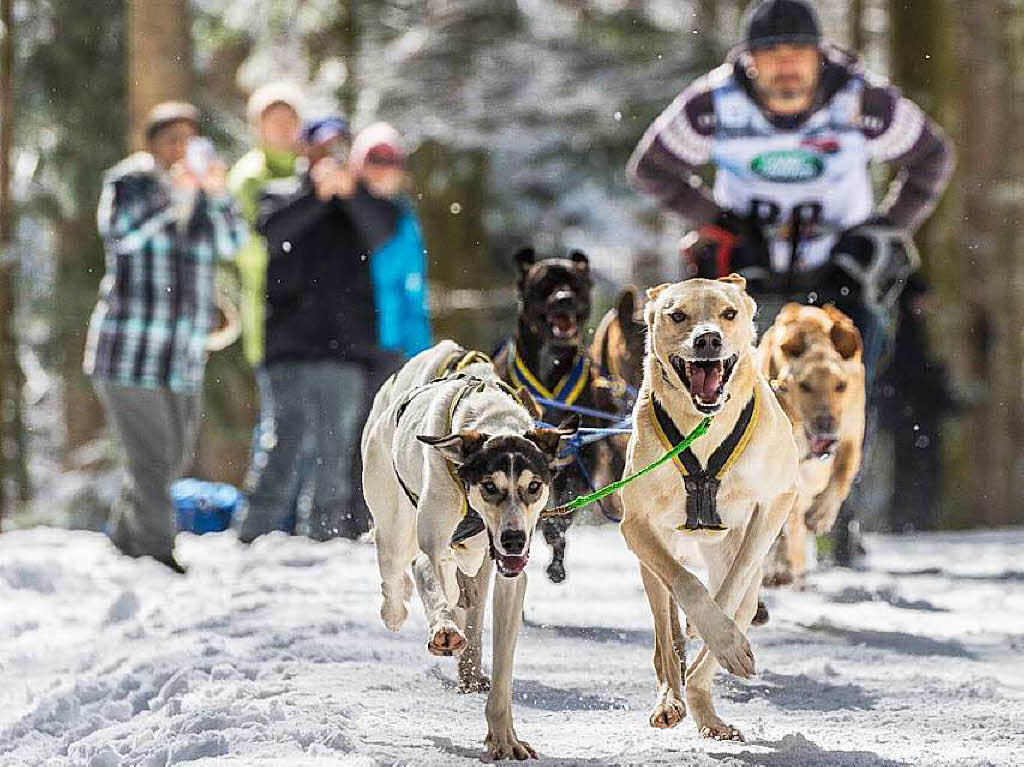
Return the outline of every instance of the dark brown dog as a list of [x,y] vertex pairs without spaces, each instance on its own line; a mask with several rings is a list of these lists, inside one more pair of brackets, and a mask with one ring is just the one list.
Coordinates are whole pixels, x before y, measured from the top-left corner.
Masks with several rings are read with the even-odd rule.
[[[584,342],[586,325],[591,309],[592,280],[587,255],[574,250],[569,257],[538,260],[534,250],[529,248],[517,252],[519,310],[516,337],[497,352],[494,361],[499,374],[512,386],[525,388],[534,398],[560,402],[566,405],[601,409],[600,397],[594,392],[601,379],[591,361]],[[559,473],[554,482],[554,506],[590,491],[601,447],[589,446],[582,449],[579,458]],[[565,532],[572,523],[572,515],[545,519],[540,525],[545,539],[554,551],[547,571],[548,577],[555,583],[564,580]],[[543,421],[553,424],[561,423],[569,411],[539,402],[543,410]],[[607,426],[607,422],[585,417],[582,423],[587,426]]]

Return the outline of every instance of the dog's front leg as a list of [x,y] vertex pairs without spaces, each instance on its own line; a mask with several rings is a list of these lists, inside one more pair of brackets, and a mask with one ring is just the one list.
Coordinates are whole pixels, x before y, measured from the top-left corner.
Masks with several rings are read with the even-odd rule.
[[431,654],[439,656],[451,656],[462,650],[466,644],[466,639],[458,627],[456,618],[439,577],[440,567],[435,565],[430,556],[421,552],[413,563],[413,571],[418,591],[421,597],[427,617],[429,638],[427,648]]
[[[695,661],[686,672],[685,696],[687,705],[701,737],[723,740],[744,740],[741,732],[736,728],[725,723],[716,713],[711,698],[711,683],[718,664],[706,645],[699,652]],[[735,623],[739,630],[746,632],[756,612],[762,572],[758,569],[750,579],[739,610],[735,616]]]
[[798,494],[794,488],[775,498],[767,507],[757,503],[747,524],[741,544],[716,594],[714,600],[726,615],[734,616],[747,592],[750,577],[756,571],[760,574],[764,562],[786,519],[797,502]]
[[486,705],[486,717],[488,725],[488,733],[485,744],[492,759],[519,759],[536,758],[536,753],[526,742],[519,739],[513,725],[511,701],[514,658],[527,582],[527,575],[523,573],[513,578],[497,577],[494,588],[493,621],[493,681]]
[[832,473],[828,487],[813,501],[805,514],[805,524],[815,534],[826,534],[833,526],[843,503],[849,494],[854,480],[860,467],[860,444],[856,445],[850,441],[844,441],[838,446],[834,460]]
[[421,553],[414,562],[413,573],[425,608],[429,626],[428,651],[437,656],[450,656],[462,651],[466,643],[465,636],[459,628],[455,612],[459,597],[459,587],[456,576],[457,566],[449,544],[452,527],[449,510],[460,501],[458,496],[446,490],[444,481],[438,482],[431,479],[447,471],[442,462],[428,477],[418,505],[416,536]]
[[[762,574],[762,565],[785,520],[797,502],[796,489],[779,495],[766,509],[759,504],[754,507],[735,558],[731,562],[715,597],[715,601],[726,615],[733,617],[738,630],[745,632],[756,612]],[[686,702],[701,736],[723,740],[743,740],[740,730],[726,724],[719,718],[712,705],[710,688],[717,661],[705,646],[687,673],[685,690]],[[708,566],[718,571],[710,574],[715,582],[726,564],[711,557]]]
[[737,675],[747,677],[754,673],[754,658],[747,639],[711,597],[704,585],[675,559],[655,529],[638,514],[630,516],[630,508],[644,508],[633,498],[624,497],[626,504],[626,517],[620,527],[627,544],[645,567],[661,579],[683,610],[694,627],[724,668]]
[[493,567],[491,557],[485,557],[476,576],[472,577],[459,573],[458,577],[461,589],[460,605],[464,607],[465,621],[463,626],[468,643],[459,658],[458,667],[459,685],[458,690],[462,693],[484,692],[490,689],[490,679],[483,673],[482,662],[482,627],[490,584],[490,578]]
[[[654,662],[658,684],[657,700],[648,721],[652,727],[662,729],[674,727],[685,717],[686,711],[682,696],[682,678],[681,673],[682,659],[675,639],[681,635],[677,607],[669,590],[661,579],[641,564],[642,581],[653,614],[655,633],[655,649]],[[685,642],[682,646],[685,653]]]

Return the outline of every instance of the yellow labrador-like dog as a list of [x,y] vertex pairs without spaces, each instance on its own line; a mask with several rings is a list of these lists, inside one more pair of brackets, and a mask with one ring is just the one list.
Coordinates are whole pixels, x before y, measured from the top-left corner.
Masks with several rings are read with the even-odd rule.
[[[405,621],[412,588],[411,570],[429,622],[427,651],[440,656],[459,655],[459,688],[463,693],[490,690],[485,709],[488,728],[486,743],[491,759],[536,757],[536,753],[514,730],[511,705],[512,669],[526,586],[525,572],[533,531],[551,493],[552,474],[559,463],[560,440],[575,430],[534,429],[534,416],[499,377],[490,362],[477,362],[452,342],[445,341],[413,358],[378,391],[362,438],[364,495],[373,517],[383,600],[380,614],[387,628],[396,632]],[[481,631],[493,562],[498,574],[493,595],[493,686],[481,671]]]
[[[651,289],[645,312],[648,336],[644,375],[634,414],[634,426],[627,454],[627,475],[653,463],[710,415],[710,430],[677,459],[628,484],[622,491],[624,517],[620,531],[639,560],[644,587],[653,613],[656,641],[654,662],[659,689],[649,724],[659,728],[675,727],[690,709],[701,737],[742,740],[739,730],[724,723],[715,712],[709,688],[717,665],[746,678],[755,672],[754,657],[744,633],[756,610],[763,562],[797,498],[798,456],[789,421],[753,360],[755,302],[745,291],[745,280],[736,274],[717,280],[694,279]],[[682,688],[683,644],[676,604],[705,644],[686,674],[685,702]],[[707,587],[692,572],[702,565],[708,571]]]
[[800,456],[801,491],[799,500],[785,526],[766,573],[766,582],[778,586],[802,579],[807,569],[807,533],[821,534],[830,530],[860,468],[865,427],[865,370],[862,360],[862,343],[860,335],[852,320],[833,306],[818,308],[792,303],[783,307],[771,328],[765,332],[758,349],[758,367],[771,383],[783,408],[791,420]]

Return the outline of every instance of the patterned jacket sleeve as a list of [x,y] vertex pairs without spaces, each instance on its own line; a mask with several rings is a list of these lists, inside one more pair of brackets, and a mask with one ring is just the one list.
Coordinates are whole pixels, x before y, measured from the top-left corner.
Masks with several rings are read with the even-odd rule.
[[235,200],[227,193],[207,197],[207,210],[212,230],[212,244],[218,260],[232,260],[236,252],[245,244],[249,234],[248,224],[242,215]]
[[635,187],[658,200],[663,206],[681,215],[696,225],[714,220],[721,211],[707,186],[697,174],[697,168],[710,162],[712,139],[715,127],[715,116],[711,90],[705,77],[683,91],[647,130],[633,153],[627,167],[627,174]]
[[930,215],[948,184],[955,165],[955,151],[940,127],[915,104],[901,95],[897,89],[886,85],[867,85],[862,102],[863,126],[872,160],[891,163],[898,171],[877,211],[884,220],[913,234]]
[[147,185],[139,179],[128,177],[106,179],[103,186],[97,211],[97,224],[100,235],[109,249],[120,255],[141,252],[151,239],[157,236],[173,218],[174,212],[169,200],[162,196],[147,193]]

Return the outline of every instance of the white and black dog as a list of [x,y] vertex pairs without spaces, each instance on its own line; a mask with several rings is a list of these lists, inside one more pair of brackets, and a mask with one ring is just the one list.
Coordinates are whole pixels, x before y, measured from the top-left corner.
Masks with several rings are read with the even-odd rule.
[[[408,615],[406,603],[411,596],[413,574],[429,623],[427,651],[435,655],[459,655],[459,689],[465,693],[490,689],[485,711],[489,730],[485,743],[492,758],[527,758],[536,754],[514,731],[511,709],[512,668],[526,585],[525,572],[533,531],[548,500],[562,439],[575,429],[535,429],[533,416],[518,395],[499,379],[489,362],[477,362],[449,340],[415,356],[379,390],[363,434],[364,493],[374,521],[383,600],[380,614],[387,628],[396,632]],[[481,669],[481,625],[493,561],[499,574],[494,592],[493,687]]]

